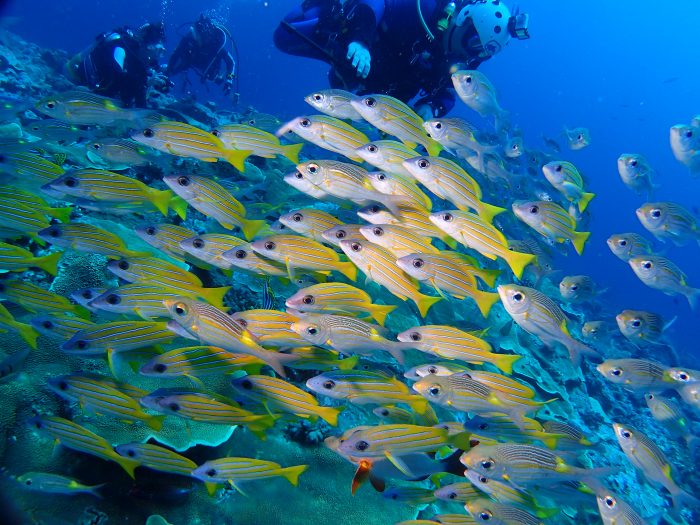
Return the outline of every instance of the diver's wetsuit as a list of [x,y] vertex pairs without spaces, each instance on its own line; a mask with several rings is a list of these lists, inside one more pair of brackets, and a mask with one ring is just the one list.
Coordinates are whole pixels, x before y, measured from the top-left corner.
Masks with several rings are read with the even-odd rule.
[[203,81],[208,80],[212,81],[217,79],[223,61],[224,69],[223,78],[231,78],[234,72],[235,62],[228,50],[229,36],[221,27],[211,23],[210,29],[200,36],[201,42],[197,39],[191,30],[183,37],[175,50],[168,63],[167,71],[169,75],[180,73],[191,68],[196,70],[200,75]]
[[[385,93],[407,102],[420,93],[421,98],[414,103],[416,107],[427,104],[438,118],[451,110],[456,100],[449,72],[452,62],[444,53],[440,34],[432,43],[428,39],[419,17],[415,0],[347,0],[341,11],[339,2],[331,0],[308,0],[287,15],[274,34],[274,44],[285,53],[322,60],[332,65],[329,80],[332,87],[347,89],[361,94],[372,93]],[[348,44],[355,41],[362,44],[371,52],[371,68],[367,79],[359,79],[346,57]],[[429,27],[434,28],[445,4],[445,0],[420,0],[421,12]],[[481,61],[477,58],[469,61],[469,68],[476,68]],[[462,62],[469,57],[460,57]]]
[[130,31],[126,29],[119,29],[112,32],[100,35],[94,45],[82,55],[82,61],[79,65],[78,75],[81,83],[87,85],[93,92],[109,97],[120,98],[126,107],[133,105],[145,107],[150,65],[147,58],[143,56],[142,46]]

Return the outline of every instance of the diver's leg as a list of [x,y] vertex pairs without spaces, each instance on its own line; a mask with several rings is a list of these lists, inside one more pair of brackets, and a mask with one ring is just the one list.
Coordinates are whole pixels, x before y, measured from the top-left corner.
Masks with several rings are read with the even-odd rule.
[[318,35],[330,33],[330,28],[319,28],[318,26],[321,15],[321,8],[316,5],[305,10],[302,6],[298,6],[285,17],[273,34],[274,45],[281,51],[288,54],[321,60],[325,62],[330,62],[331,50],[325,50],[326,42],[322,42]]

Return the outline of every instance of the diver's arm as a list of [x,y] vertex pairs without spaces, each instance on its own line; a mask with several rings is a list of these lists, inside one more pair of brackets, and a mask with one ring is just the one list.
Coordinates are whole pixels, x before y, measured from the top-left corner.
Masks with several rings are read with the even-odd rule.
[[346,58],[350,62],[358,77],[367,78],[371,68],[371,47],[376,37],[377,25],[384,15],[385,0],[361,0],[346,16],[348,46]]

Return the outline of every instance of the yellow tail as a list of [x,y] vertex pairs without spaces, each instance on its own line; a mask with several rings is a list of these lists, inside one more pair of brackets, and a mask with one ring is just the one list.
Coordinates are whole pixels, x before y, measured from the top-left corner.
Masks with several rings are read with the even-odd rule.
[[160,211],[162,215],[167,216],[169,206],[174,194],[171,190],[158,190],[149,188],[148,195],[148,200]]
[[279,469],[278,474],[288,480],[292,486],[297,486],[299,476],[307,469],[308,465],[298,465]]
[[33,265],[41,269],[54,276],[56,276],[58,272],[58,262],[62,256],[63,252],[57,252],[42,257],[38,257],[34,260]]
[[33,349],[37,349],[37,340],[39,333],[30,325],[23,323],[19,322],[15,322],[12,326],[17,330],[19,334],[26,343]]
[[188,203],[180,197],[175,194],[171,199],[169,203],[169,207],[182,219],[186,219]]
[[439,143],[433,139],[428,139],[428,142],[424,145],[427,151],[430,156],[439,156],[440,152],[443,150],[443,146]]
[[341,411],[340,409],[331,407],[316,407],[316,414],[327,422],[332,426],[337,426],[338,416]]
[[299,164],[299,154],[304,144],[303,142],[301,143],[281,146],[282,155],[289,160],[294,164]]
[[128,474],[132,479],[135,479],[135,473],[134,475],[135,468],[139,466],[139,462],[133,459],[121,456],[114,452],[114,456],[111,458],[120,465]]
[[481,204],[481,208],[477,214],[487,223],[491,224],[495,216],[506,211],[506,209],[483,202]]
[[478,269],[480,270],[471,272],[476,276],[481,279],[484,283],[491,288],[493,288],[495,284],[496,279],[500,276],[501,270]]
[[595,196],[595,194],[593,193],[589,193],[583,192],[578,202],[578,208],[580,212],[582,212],[586,209],[590,202]]
[[490,310],[495,303],[499,301],[500,297],[498,293],[487,292],[479,290],[474,290],[472,297],[476,303],[481,313],[484,318],[488,317]]
[[428,296],[423,294],[417,293],[415,297],[412,298],[414,301],[422,317],[426,316],[430,308],[436,303],[442,300],[444,298],[440,297]]
[[590,232],[574,232],[573,238],[571,240],[578,255],[582,255],[586,241],[587,241],[590,235]]
[[197,295],[205,300],[212,305],[221,308],[223,307],[223,299],[228,292],[232,287],[228,286],[229,287],[206,288],[202,288],[198,290]]
[[357,364],[359,360],[358,354],[353,356],[340,360],[335,363],[339,370],[347,371],[353,369]]
[[164,415],[160,415],[156,416],[153,416],[143,421],[147,426],[157,432],[161,430],[163,425],[164,420],[166,416]]
[[268,224],[263,220],[257,220],[241,219],[241,223],[240,227],[245,239],[249,241],[264,227]]
[[348,262],[338,262],[336,266],[337,271],[338,271],[344,275],[349,279],[354,282],[357,278],[357,267],[352,262],[346,261]]
[[395,305],[383,305],[373,304],[367,308],[370,314],[376,321],[380,326],[384,326],[387,315],[398,307]]
[[520,280],[526,266],[532,263],[536,260],[536,256],[533,254],[528,254],[508,251],[504,256],[508,264],[516,277]]
[[416,413],[421,415],[426,413],[428,409],[428,400],[420,396],[411,396],[411,400],[408,404]]
[[67,207],[61,208],[47,208],[43,210],[50,216],[55,218],[60,221],[65,223],[70,221],[70,216],[73,208]]
[[511,354],[492,354],[490,362],[505,373],[511,375],[514,363],[521,359],[523,357],[521,355]]
[[247,428],[257,437],[262,440],[265,440],[267,436],[266,434],[266,430],[274,426],[276,418],[271,415],[260,415],[255,417],[255,419],[250,421],[246,424]]
[[231,164],[238,170],[241,172],[245,172],[245,165],[244,163],[247,158],[253,152],[250,150],[240,150],[224,149],[222,152],[223,158]]

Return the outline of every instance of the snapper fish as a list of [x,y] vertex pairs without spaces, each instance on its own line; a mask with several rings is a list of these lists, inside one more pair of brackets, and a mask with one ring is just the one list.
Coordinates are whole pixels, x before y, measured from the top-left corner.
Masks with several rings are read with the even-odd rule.
[[571,162],[561,161],[554,161],[543,165],[542,170],[545,177],[553,187],[559,191],[568,201],[577,206],[579,212],[584,212],[591,200],[595,197],[594,193],[585,192],[583,188],[583,179],[577,168]]
[[659,240],[663,242],[669,240],[678,246],[682,246],[694,240],[700,243],[700,226],[694,216],[682,206],[672,202],[656,202],[645,204],[636,210],[636,214],[643,226]]
[[614,493],[601,487],[601,490],[597,491],[596,497],[599,513],[604,525],[649,525],[648,522],[641,518],[631,506]]
[[512,205],[513,212],[520,220],[551,241],[559,243],[570,241],[579,255],[583,253],[585,244],[591,232],[576,232],[576,220],[560,206],[554,202],[540,201],[515,201]]
[[360,121],[364,119],[354,108],[351,103],[352,99],[356,96],[353,93],[339,89],[327,89],[314,92],[306,96],[304,100],[315,109],[327,115],[340,119],[346,119],[356,121]]
[[26,472],[16,478],[16,481],[22,485],[25,490],[41,492],[47,494],[61,494],[65,495],[88,494],[100,498],[103,496],[97,490],[105,485],[105,483],[91,486],[85,485],[71,478],[56,474],[41,472]]
[[290,131],[303,139],[329,151],[343,155],[354,161],[361,162],[362,160],[355,152],[358,148],[369,142],[369,138],[363,133],[340,119],[325,115],[310,115],[295,118],[280,128],[275,135],[279,137]]
[[664,332],[675,320],[675,316],[670,322],[666,323],[660,315],[652,312],[633,310],[624,310],[616,316],[616,320],[619,330],[627,339],[635,343],[646,344],[667,344],[662,341]]
[[608,238],[606,242],[613,254],[623,261],[627,262],[633,257],[653,254],[652,245],[641,235],[634,233],[623,233],[619,234],[615,234]]
[[630,266],[639,279],[648,287],[659,290],[668,295],[681,295],[685,296],[692,310],[696,309],[700,300],[700,289],[690,287],[687,283],[686,276],[678,266],[667,258],[656,256],[639,256],[630,259],[628,262]]
[[692,421],[686,417],[678,403],[671,399],[658,394],[648,393],[644,395],[647,406],[650,410],[653,417],[657,421],[671,434],[684,440],[691,451],[694,451],[700,443],[700,438],[693,433]]
[[682,125],[675,125],[670,128],[670,143],[673,154],[678,161],[687,167],[692,175],[696,178],[700,172],[700,130],[698,127]]
[[570,149],[575,151],[583,149],[591,144],[590,131],[586,127],[576,127],[571,129],[565,128],[563,132]]
[[561,295],[566,301],[573,302],[581,302],[590,301],[603,292],[597,289],[596,284],[590,276],[582,275],[564,276],[559,284],[559,290]]
[[227,148],[238,150],[246,150],[250,151],[252,155],[265,158],[275,158],[278,154],[284,157],[294,164],[298,163],[298,159],[299,153],[304,143],[286,145],[282,145],[279,139],[272,134],[258,128],[244,124],[229,124],[220,126],[210,132],[216,137],[220,139]]
[[660,187],[653,182],[656,177],[656,173],[647,160],[641,154],[621,154],[617,161],[618,172],[623,183],[638,195],[645,194],[648,199],[656,188]]
[[668,388],[668,384],[666,380],[667,371],[664,366],[653,361],[641,359],[614,359],[605,361],[596,367],[597,371],[609,381],[616,384],[622,385],[627,389],[633,391],[659,391]]
[[508,112],[501,107],[498,101],[497,93],[494,86],[485,74],[475,70],[461,70],[452,74],[452,83],[460,99],[468,106],[482,116],[494,116],[496,129],[500,129],[506,126],[509,117]]

